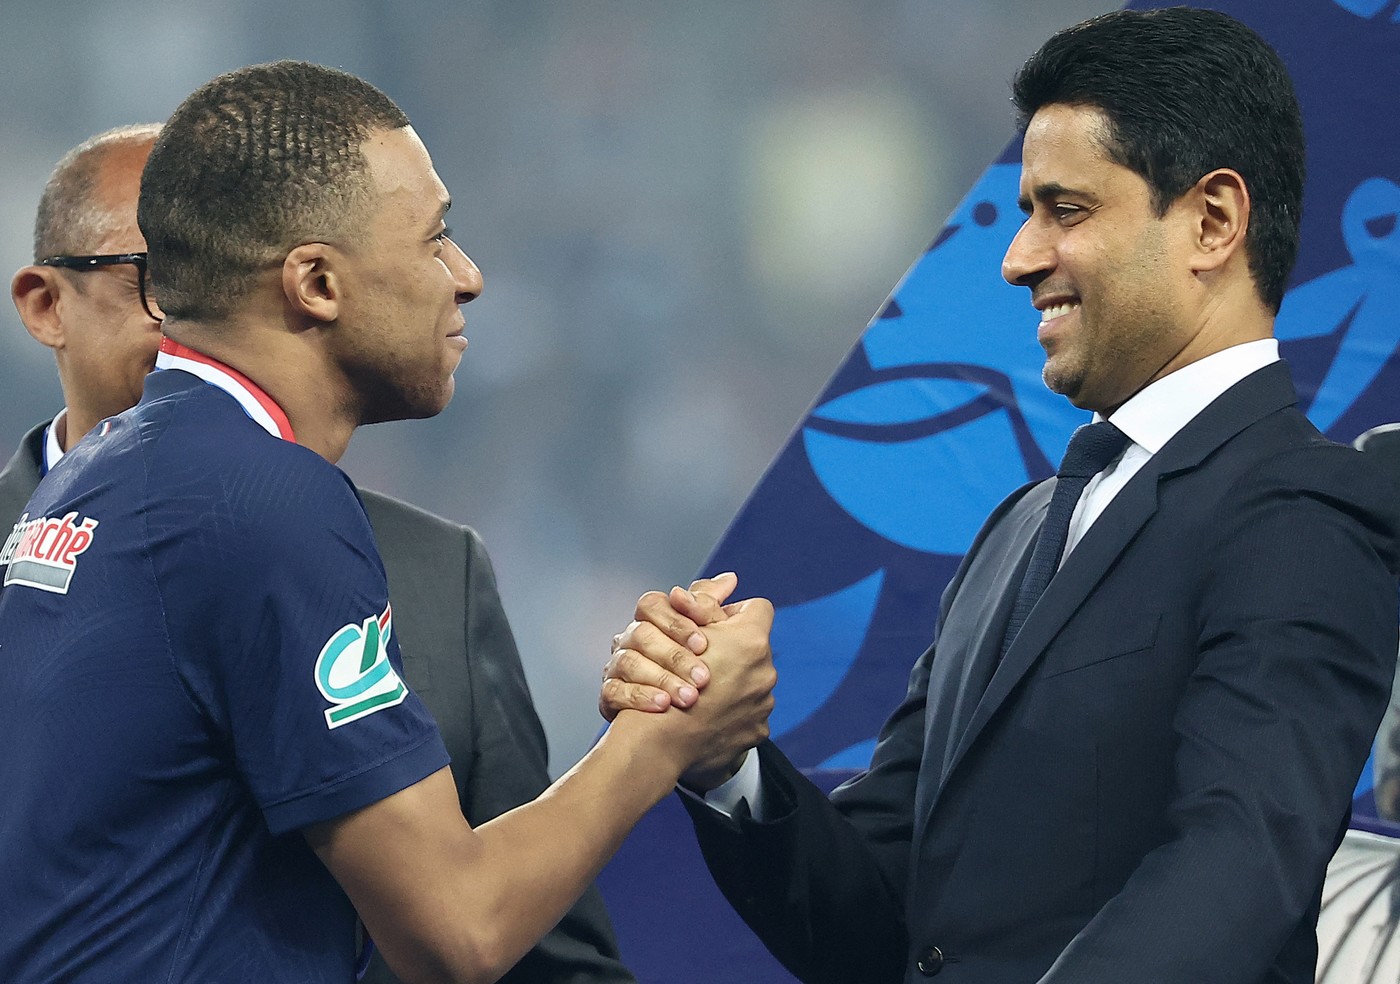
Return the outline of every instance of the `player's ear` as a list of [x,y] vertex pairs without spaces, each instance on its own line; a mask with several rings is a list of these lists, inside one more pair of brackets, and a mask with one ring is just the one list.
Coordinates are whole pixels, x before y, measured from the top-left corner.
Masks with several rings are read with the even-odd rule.
[[305,243],[288,252],[282,264],[282,290],[287,303],[294,314],[322,323],[334,322],[339,316],[339,306],[341,299],[341,279],[335,264],[336,254],[332,246],[322,243]]
[[64,348],[65,338],[60,313],[60,296],[65,289],[76,290],[75,286],[65,282],[55,268],[36,265],[22,267],[11,280],[11,296],[21,320],[30,334],[43,345],[55,349]]
[[1251,207],[1247,185],[1241,175],[1232,169],[1219,168],[1203,176],[1191,191],[1196,209],[1194,217],[1196,234],[1194,270],[1202,272],[1220,269],[1233,254],[1243,251]]

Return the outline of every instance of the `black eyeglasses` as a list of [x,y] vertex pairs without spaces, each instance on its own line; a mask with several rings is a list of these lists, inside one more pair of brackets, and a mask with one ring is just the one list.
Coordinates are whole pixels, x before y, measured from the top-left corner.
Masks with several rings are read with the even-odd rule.
[[158,305],[151,296],[149,276],[147,268],[147,255],[144,251],[131,253],[75,256],[61,255],[48,257],[38,261],[38,265],[62,268],[85,272],[110,266],[127,264],[134,265],[138,272],[138,288],[142,307],[148,317],[158,322],[164,319]]

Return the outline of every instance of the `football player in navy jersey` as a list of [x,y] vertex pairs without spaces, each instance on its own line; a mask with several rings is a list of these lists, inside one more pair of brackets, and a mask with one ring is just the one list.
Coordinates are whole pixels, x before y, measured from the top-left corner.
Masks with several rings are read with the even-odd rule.
[[446,405],[465,342],[460,307],[481,292],[481,274],[446,233],[447,193],[406,117],[380,92],[353,75],[286,61],[232,72],[200,88],[167,122],[143,175],[139,214],[166,336],[140,405],[103,423],[50,471],[3,547],[0,621],[0,783],[7,789],[0,829],[0,963],[10,981],[349,981],[357,958],[357,916],[403,980],[495,980],[559,919],[635,822],[683,776],[704,779],[764,735],[774,677],[766,642],[771,606],[741,602],[708,642],[712,674],[703,708],[682,714],[622,714],[591,753],[537,800],[475,829],[461,815],[441,738],[418,698],[404,683],[387,583],[361,503],[335,463],[359,423],[435,414]]
[[[51,420],[32,426],[0,473],[0,538],[2,544],[45,472],[100,421],[134,406],[157,357],[161,314],[146,272],[146,245],[136,221],[140,176],[161,127],[151,123],[116,127],[85,140],[61,158],[46,183],[35,216],[33,263],[23,266],[11,280],[12,297],[27,331],[54,353],[66,406]],[[462,813],[475,826],[537,796],[549,784],[547,744],[497,590],[489,556],[475,531],[380,493],[359,489],[389,580],[407,685],[418,693],[438,724],[451,759]],[[510,984],[626,984],[634,979],[622,963],[600,894],[592,889],[504,978]],[[370,984],[389,984],[394,978],[376,957],[364,977]]]

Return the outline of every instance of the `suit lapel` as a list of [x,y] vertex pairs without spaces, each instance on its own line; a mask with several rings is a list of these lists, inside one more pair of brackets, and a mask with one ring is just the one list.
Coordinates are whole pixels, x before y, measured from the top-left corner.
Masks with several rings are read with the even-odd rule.
[[1052,580],[993,675],[966,728],[953,739],[953,753],[945,759],[940,790],[997,710],[1099,583],[1123,551],[1157,510],[1159,481],[1197,467],[1226,442],[1263,417],[1296,403],[1296,395],[1287,366],[1281,361],[1266,366],[1237,383],[1190,421],[1127,483],[1074,548]]
[[988,519],[949,589],[957,596],[987,599],[992,608],[953,605],[943,611],[927,684],[923,723],[923,754],[915,795],[916,842],[937,794],[946,758],[951,754],[995,668],[1005,626],[1033,547],[1035,536],[1047,508],[1052,482],[1029,484],[1016,492]]

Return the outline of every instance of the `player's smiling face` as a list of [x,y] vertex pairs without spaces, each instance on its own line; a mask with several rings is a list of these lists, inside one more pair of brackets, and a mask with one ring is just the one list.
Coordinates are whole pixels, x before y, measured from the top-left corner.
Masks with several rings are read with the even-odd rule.
[[1111,159],[1105,149],[1108,123],[1097,108],[1051,104],[1035,113],[1024,135],[1020,199],[1027,218],[1004,256],[1003,275],[1008,282],[1030,288],[1032,305],[1040,312],[1038,339],[1048,356],[1042,373],[1047,387],[1068,397],[1076,406],[1108,414],[1161,373],[1189,341],[1189,320],[1182,311],[1183,288],[1190,276],[1182,251],[1189,242],[1187,218],[1175,203],[1159,218],[1153,206],[1151,188],[1141,176]]
[[423,144],[411,127],[373,133],[363,144],[373,198],[369,204],[365,234],[347,250],[352,262],[340,322],[350,331],[341,348],[341,363],[362,401],[361,423],[429,416],[440,412],[452,397],[454,372],[465,348],[464,318],[459,306],[476,297],[482,289],[481,272],[448,236],[445,219],[450,199]]

